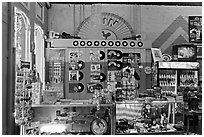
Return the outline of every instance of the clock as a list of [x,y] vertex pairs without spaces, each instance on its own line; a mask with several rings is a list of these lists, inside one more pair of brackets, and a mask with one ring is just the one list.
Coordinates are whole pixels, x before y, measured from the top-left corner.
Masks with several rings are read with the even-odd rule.
[[90,127],[92,133],[96,135],[102,135],[107,132],[108,127],[107,123],[104,119],[100,118],[97,118],[93,120]]

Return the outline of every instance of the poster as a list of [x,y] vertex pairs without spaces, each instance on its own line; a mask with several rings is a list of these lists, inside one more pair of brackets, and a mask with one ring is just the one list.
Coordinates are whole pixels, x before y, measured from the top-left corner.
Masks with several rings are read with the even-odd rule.
[[202,16],[189,16],[189,42],[196,43],[202,43]]

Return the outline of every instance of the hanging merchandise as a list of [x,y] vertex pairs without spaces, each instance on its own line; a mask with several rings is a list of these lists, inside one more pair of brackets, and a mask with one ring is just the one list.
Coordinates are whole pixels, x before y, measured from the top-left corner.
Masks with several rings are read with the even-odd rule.
[[32,117],[30,108],[31,110],[32,98],[32,90],[30,90],[32,87],[32,83],[35,82],[36,82],[36,74],[35,70],[29,70],[27,66],[31,66],[29,64],[31,63],[27,62],[26,64],[28,64],[29,65],[25,65],[25,63],[26,62],[22,62],[21,65],[21,69],[18,69],[16,72],[16,80],[15,97],[15,114],[14,112],[15,120],[16,124],[21,125],[28,125]]

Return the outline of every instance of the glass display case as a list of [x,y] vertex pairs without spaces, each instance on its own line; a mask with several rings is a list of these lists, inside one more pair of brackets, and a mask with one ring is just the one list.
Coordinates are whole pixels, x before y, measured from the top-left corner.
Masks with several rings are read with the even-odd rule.
[[114,106],[111,104],[100,104],[100,109],[97,110],[96,105],[92,104],[83,104],[79,103],[81,104],[63,104],[59,105],[53,104],[54,105],[48,104],[32,105],[32,120],[28,126],[24,126],[24,134],[29,135],[92,135],[113,134],[114,121]]
[[199,69],[199,63],[197,62],[158,62],[158,67],[157,82],[157,86],[160,86],[163,93],[167,96],[171,96],[172,94],[183,95],[183,93],[179,92],[181,91],[176,89],[179,87],[197,87],[198,85],[198,79],[199,73],[198,75]]
[[[120,135],[137,134],[141,135],[150,134],[164,134],[168,135],[173,134],[183,134],[183,102],[182,100],[169,99],[165,101],[156,101],[144,100],[146,99],[138,101],[130,102],[124,102],[116,103],[116,135]],[[175,104],[180,104],[179,107],[175,108]]]

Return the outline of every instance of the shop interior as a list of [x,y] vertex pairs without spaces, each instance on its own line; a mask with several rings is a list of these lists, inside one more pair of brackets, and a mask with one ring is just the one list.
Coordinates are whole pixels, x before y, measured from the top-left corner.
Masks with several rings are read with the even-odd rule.
[[177,2],[173,3],[133,2],[128,3],[88,2],[71,3],[65,2],[2,2],[2,107],[2,135],[9,135],[202,135],[202,2]]

